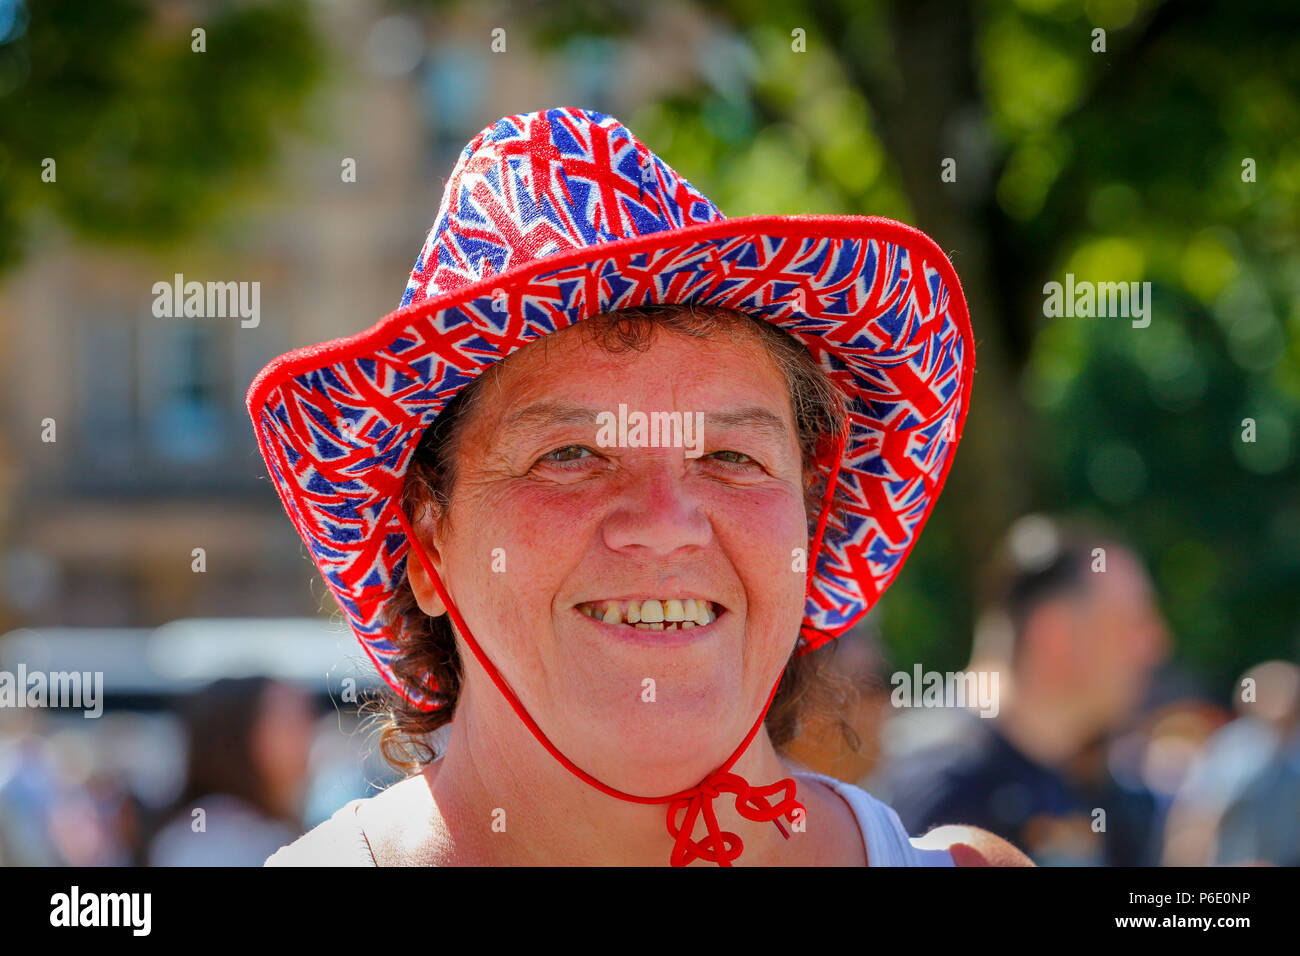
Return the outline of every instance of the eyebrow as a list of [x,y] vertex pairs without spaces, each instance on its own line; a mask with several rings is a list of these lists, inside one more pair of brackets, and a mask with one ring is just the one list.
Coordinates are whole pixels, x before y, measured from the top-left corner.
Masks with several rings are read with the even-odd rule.
[[751,427],[767,432],[774,438],[783,441],[790,433],[785,421],[780,416],[765,408],[758,406],[746,406],[706,415],[706,426],[711,425],[718,427]]
[[[512,430],[527,426],[546,426],[580,424],[595,424],[600,411],[592,408],[556,400],[546,400],[533,403],[509,415],[502,424],[502,430]],[[706,414],[705,419],[706,427],[729,428],[753,428],[766,432],[775,439],[782,440],[791,434],[786,423],[780,416],[761,406],[743,406]],[[614,408],[605,411],[617,414]],[[629,413],[640,410],[628,408]]]
[[556,400],[548,400],[533,403],[509,415],[502,424],[502,430],[513,429],[527,425],[592,424],[596,423],[597,410],[590,408]]

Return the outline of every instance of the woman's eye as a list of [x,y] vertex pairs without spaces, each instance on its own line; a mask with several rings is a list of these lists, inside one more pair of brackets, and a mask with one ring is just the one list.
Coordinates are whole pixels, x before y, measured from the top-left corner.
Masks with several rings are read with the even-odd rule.
[[739,466],[757,465],[758,463],[749,456],[735,451],[727,450],[723,450],[711,454],[709,457],[727,464]]
[[571,445],[556,449],[542,456],[539,462],[559,464],[578,461],[586,458],[593,457],[594,453],[584,446]]

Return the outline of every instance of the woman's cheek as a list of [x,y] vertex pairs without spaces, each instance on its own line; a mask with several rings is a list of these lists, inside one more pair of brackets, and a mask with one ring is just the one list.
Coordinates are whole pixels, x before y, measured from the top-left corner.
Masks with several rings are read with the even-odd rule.
[[460,537],[460,552],[464,565],[475,569],[468,582],[493,628],[504,628],[507,634],[519,640],[532,642],[525,630],[551,618],[553,598],[569,567],[581,559],[586,525],[590,523],[593,508],[574,497],[526,487],[511,494],[484,496],[474,509],[467,510]]
[[[764,683],[784,665],[796,639],[804,613],[808,536],[803,500],[786,489],[765,489],[740,501],[735,498],[716,511],[715,527],[746,595],[746,627],[745,654]],[[756,692],[765,693],[768,688],[760,687]]]
[[778,575],[794,577],[808,544],[806,517],[802,500],[786,488],[754,489],[752,494],[728,496],[730,500],[717,502],[711,510],[715,516],[715,527],[738,544],[740,555],[748,555],[756,573],[767,576],[768,582],[775,583],[781,579]]

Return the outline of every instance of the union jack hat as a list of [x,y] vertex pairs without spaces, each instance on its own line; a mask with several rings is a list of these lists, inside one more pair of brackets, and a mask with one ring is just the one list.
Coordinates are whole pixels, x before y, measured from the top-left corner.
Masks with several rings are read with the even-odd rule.
[[397,512],[407,467],[423,433],[460,389],[489,367],[532,341],[596,314],[646,304],[696,303],[742,311],[774,323],[803,342],[845,396],[851,422],[837,472],[839,509],[813,566],[799,650],[812,650],[846,631],[871,608],[900,571],[943,486],[968,411],[975,352],[964,297],[952,264],[931,238],[912,227],[881,217],[796,215],[729,218],[612,116],[570,107],[502,118],[479,132],[463,150],[446,185],[437,217],[411,272],[400,307],[363,333],[283,354],[261,370],[248,391],[247,404],[262,454],[281,500],[356,635],[386,682],[418,707],[433,709],[433,698],[398,681],[390,665],[400,646],[382,622],[383,606],[404,579],[409,545]]

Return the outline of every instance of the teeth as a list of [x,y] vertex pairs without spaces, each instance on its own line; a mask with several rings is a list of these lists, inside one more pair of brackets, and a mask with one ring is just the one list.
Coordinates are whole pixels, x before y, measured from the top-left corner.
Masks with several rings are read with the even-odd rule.
[[618,602],[610,601],[586,603],[578,606],[581,613],[607,624],[635,626],[647,630],[676,630],[708,625],[717,619],[710,602],[700,599],[655,599],[628,602],[625,610]]

